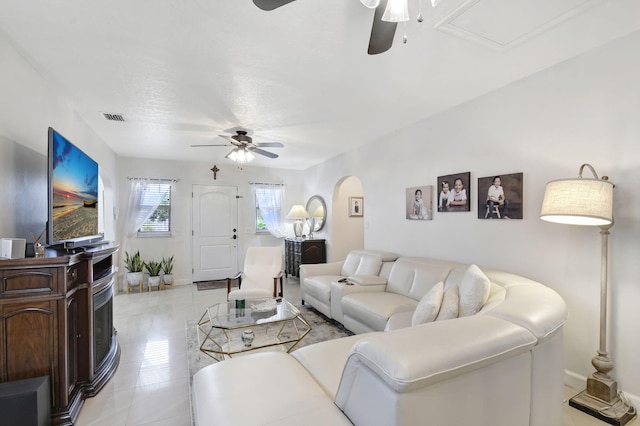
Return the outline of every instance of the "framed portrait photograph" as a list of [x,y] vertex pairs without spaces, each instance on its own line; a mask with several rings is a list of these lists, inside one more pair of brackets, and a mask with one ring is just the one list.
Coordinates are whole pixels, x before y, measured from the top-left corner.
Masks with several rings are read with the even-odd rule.
[[349,216],[352,217],[362,217],[363,215],[364,200],[363,197],[349,197]]
[[478,219],[523,219],[523,173],[512,173],[478,178]]
[[471,202],[470,198],[471,188],[470,172],[460,173],[437,177],[437,210],[440,212],[466,212],[470,211]]
[[433,185],[423,185],[423,186],[407,188],[406,191],[406,201],[405,205],[406,215],[406,219],[411,220],[432,220],[432,203]]

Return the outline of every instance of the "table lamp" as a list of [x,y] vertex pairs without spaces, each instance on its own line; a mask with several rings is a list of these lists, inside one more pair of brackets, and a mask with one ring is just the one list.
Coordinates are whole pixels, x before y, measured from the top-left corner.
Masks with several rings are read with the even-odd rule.
[[287,216],[288,219],[293,219],[295,220],[293,228],[294,228],[294,233],[297,238],[302,237],[303,225],[303,219],[309,218],[309,215],[305,209],[302,205],[294,205],[289,212]]
[[[624,425],[635,416],[635,409],[627,402],[620,399],[616,382],[608,374],[613,368],[613,363],[606,349],[607,323],[608,261],[608,237],[614,222],[613,215],[613,185],[606,175],[599,179],[592,165],[584,164],[580,167],[578,178],[552,181],[547,184],[540,214],[541,220],[565,224],[600,227],[601,241],[600,332],[599,348],[591,363],[597,371],[587,378],[587,389],[570,399],[569,405],[613,425]],[[586,166],[591,172],[594,178],[583,178],[582,174]]]

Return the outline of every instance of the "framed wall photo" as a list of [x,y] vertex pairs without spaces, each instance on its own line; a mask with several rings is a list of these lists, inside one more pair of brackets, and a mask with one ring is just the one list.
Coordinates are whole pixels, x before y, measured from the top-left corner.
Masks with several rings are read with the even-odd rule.
[[422,185],[424,186],[406,188],[406,201],[405,205],[406,213],[406,219],[413,220],[432,220],[432,201],[433,185]]
[[440,212],[459,212],[470,211],[470,203],[471,188],[470,171],[464,173],[460,173],[438,177],[437,182],[438,191],[437,196],[438,204],[436,209]]
[[512,173],[478,178],[478,219],[523,219],[523,173]]
[[362,217],[363,215],[364,200],[363,197],[349,197],[349,216],[352,217]]

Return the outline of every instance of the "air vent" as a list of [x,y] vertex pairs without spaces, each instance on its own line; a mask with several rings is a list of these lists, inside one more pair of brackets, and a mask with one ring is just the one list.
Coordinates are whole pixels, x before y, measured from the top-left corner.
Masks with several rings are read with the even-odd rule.
[[105,119],[109,120],[110,121],[114,121],[125,122],[124,116],[122,114],[110,113],[101,113]]

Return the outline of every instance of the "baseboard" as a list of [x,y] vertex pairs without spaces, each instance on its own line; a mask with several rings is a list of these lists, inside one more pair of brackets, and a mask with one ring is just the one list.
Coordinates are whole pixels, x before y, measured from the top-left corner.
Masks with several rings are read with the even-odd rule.
[[[587,377],[578,374],[574,372],[568,370],[564,370],[564,381],[565,385],[570,387],[576,389],[576,394],[586,388],[586,383]],[[640,408],[640,397],[636,395],[630,394],[624,391],[624,389],[620,389],[624,394],[624,395],[629,401],[633,405],[637,408]]]

